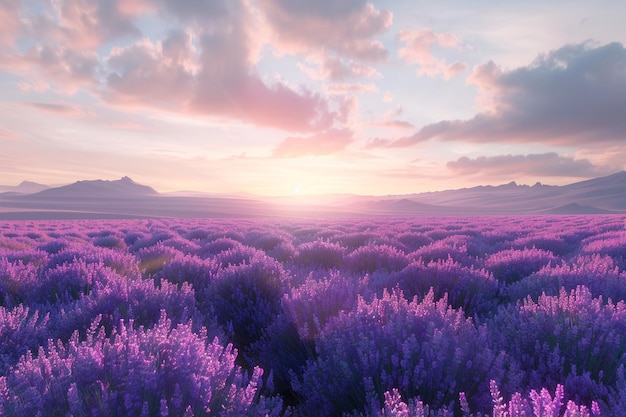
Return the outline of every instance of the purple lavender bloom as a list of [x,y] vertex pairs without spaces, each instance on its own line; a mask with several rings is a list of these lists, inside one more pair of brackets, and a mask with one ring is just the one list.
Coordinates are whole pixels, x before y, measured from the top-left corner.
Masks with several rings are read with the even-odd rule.
[[262,370],[256,367],[250,374],[244,373],[235,363],[237,352],[230,345],[223,347],[217,339],[209,342],[205,332],[194,333],[188,325],[180,324],[174,327],[164,314],[152,329],[134,328],[132,321],[128,323],[120,322],[113,334],[108,338],[95,320],[84,341],[80,341],[77,332],[66,345],[51,340],[34,355],[28,352],[6,376],[0,377],[0,411],[6,416],[51,415],[159,415],[165,410],[171,415],[200,415],[204,416],[239,415],[257,415],[262,410],[270,415],[278,415],[282,406],[280,401],[259,397],[259,390],[262,384]]

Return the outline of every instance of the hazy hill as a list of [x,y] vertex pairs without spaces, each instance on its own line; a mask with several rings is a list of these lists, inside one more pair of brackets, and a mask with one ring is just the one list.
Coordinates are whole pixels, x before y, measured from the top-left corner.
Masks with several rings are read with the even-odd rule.
[[[459,189],[399,196],[395,196],[396,199],[409,200],[442,208],[443,212],[464,209],[469,212],[489,214],[532,214],[545,212],[566,213],[573,211],[590,214],[604,212],[626,212],[626,172],[623,171],[612,175],[579,182],[563,186],[557,186],[545,185],[538,183],[532,186],[524,185],[519,185],[514,182],[497,186],[481,186]],[[387,200],[391,197],[383,197]]]
[[159,194],[151,187],[137,183],[130,178],[126,176],[120,179],[111,181],[105,180],[79,181],[68,185],[47,189],[31,195],[30,198],[54,197],[63,198],[97,198],[120,197],[138,197],[155,196]]
[[49,186],[29,181],[22,181],[19,185],[15,186],[4,186],[0,185],[0,193],[25,194],[30,194],[39,192],[49,188]]
[[78,181],[68,185],[48,189],[27,195],[21,194],[0,195],[0,219],[58,219],[81,218],[131,218],[154,217],[257,217],[271,214],[271,207],[266,203],[258,200],[201,194],[194,196],[162,195],[149,186],[140,184],[127,177],[112,181],[104,180]]

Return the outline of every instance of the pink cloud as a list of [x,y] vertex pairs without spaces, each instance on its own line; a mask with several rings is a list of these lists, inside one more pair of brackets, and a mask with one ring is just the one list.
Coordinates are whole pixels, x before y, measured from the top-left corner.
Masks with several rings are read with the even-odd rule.
[[[368,125],[372,126],[404,131],[408,130],[412,130],[416,127],[411,123],[398,118],[403,114],[404,110],[401,106],[397,106],[394,108],[389,110],[383,114],[383,116],[375,120],[369,122]],[[368,139],[366,146],[367,149],[371,149],[383,147],[387,147],[392,141],[391,139],[378,138]]]
[[339,95],[331,97],[331,101],[334,103],[337,108],[336,115],[337,121],[342,124],[348,124],[352,122],[359,117],[359,100],[356,96],[352,95]]
[[20,82],[20,88],[32,86],[32,90],[40,90],[44,86],[68,93],[73,93],[83,86],[94,86],[97,82],[97,74],[99,70],[99,59],[95,51],[106,39],[113,39],[132,31],[130,26],[124,24],[114,12],[118,0],[107,2],[87,2],[80,0],[67,0],[45,4],[37,8],[20,7],[19,3],[12,0],[8,0],[0,5],[0,17],[2,22],[10,22],[0,30],[0,44],[7,39],[7,27],[14,38],[18,34],[32,44],[28,49],[17,49],[16,45],[11,45],[4,53],[0,65],[4,70],[29,79],[28,83]]
[[[97,73],[100,67],[99,59],[95,52],[75,50],[55,45],[51,46],[38,46],[33,48],[20,58],[23,64],[28,64],[37,69],[40,75],[43,80],[48,80],[55,84],[59,89],[69,93],[72,93],[83,86],[95,86],[97,83]],[[36,75],[34,79],[40,79]]]
[[450,128],[451,127],[461,122],[458,121],[444,121],[425,126],[413,134],[394,139],[380,138],[370,139],[367,144],[367,149],[382,148],[401,148],[408,147],[427,141]]
[[[43,80],[53,88],[68,93],[73,93],[83,86],[96,87],[105,71],[101,64],[97,49],[111,42],[124,39],[131,40],[141,38],[141,32],[135,22],[139,16],[159,11],[159,5],[147,0],[114,0],[100,1],[72,0],[60,0],[34,8],[24,8],[23,13],[25,17],[20,21],[15,14],[10,22],[20,22],[20,31],[35,44],[25,52],[15,50],[5,56],[1,65],[6,70],[28,78],[32,85],[43,85]],[[176,2],[162,0],[162,5],[168,5],[182,16],[192,11],[187,2]],[[0,17],[6,12],[14,0],[8,0],[0,6]],[[0,36],[6,31],[0,28]],[[219,2],[201,2],[213,4]]]
[[[114,49],[107,62],[113,71],[109,76],[104,96],[109,102],[134,107],[150,107],[190,113],[222,116],[250,123],[293,131],[313,131],[327,129],[332,125],[337,115],[329,109],[329,103],[319,96],[305,89],[295,91],[282,83],[266,84],[257,75],[252,62],[246,13],[236,9],[244,14],[232,16],[226,14],[222,20],[212,16],[215,24],[205,31],[197,32],[192,41],[190,33],[173,30],[164,41],[157,43],[143,41],[125,48]],[[192,15],[192,10],[181,7],[179,13],[184,17]]]
[[[23,78],[17,82],[24,91],[39,91],[45,88],[70,95],[84,89],[103,98],[108,104],[130,108],[163,109],[167,111],[223,117],[257,125],[302,132],[324,131],[347,118],[344,100],[328,99],[303,87],[292,87],[283,82],[268,83],[256,71],[259,21],[258,10],[245,0],[219,0],[196,2],[169,0],[112,0],[108,1],[61,0],[24,11],[25,17],[19,28],[33,45],[25,51],[16,49],[2,54],[1,67]],[[339,47],[365,50],[378,44],[370,38],[385,28],[391,15],[363,2],[340,6],[328,1],[312,4],[277,3],[267,0],[270,4],[316,26],[331,19],[323,19],[331,10],[338,10],[353,21],[354,25],[341,29],[345,34]],[[324,64],[330,77],[355,76],[372,76],[376,70],[349,59],[345,64],[341,61]],[[137,22],[141,16],[154,15],[166,21],[171,29],[160,41],[143,38]],[[6,0],[0,12],[15,18],[19,4],[12,0]],[[6,38],[15,31],[4,26],[0,32]],[[319,45],[332,41],[330,34],[326,34]],[[101,56],[103,50],[111,50],[108,56]]]
[[446,164],[449,169],[460,175],[470,175],[495,176],[500,175],[513,176],[521,174],[548,177],[594,177],[610,174],[612,170],[592,164],[588,159],[575,159],[571,157],[562,156],[553,152],[541,154],[484,156],[474,158],[462,157]]
[[445,79],[450,79],[467,69],[467,64],[459,61],[450,63],[435,57],[431,50],[435,46],[450,48],[459,48],[461,45],[461,40],[455,35],[451,33],[436,33],[429,28],[417,30],[407,30],[401,31],[398,35],[398,40],[404,43],[404,46],[399,49],[399,56],[404,59],[407,63],[418,65],[417,76],[425,75],[433,77],[441,76]]
[[[114,41],[136,39],[141,36],[141,32],[135,22],[139,15],[156,10],[153,2],[145,0],[65,0],[36,2],[36,5],[16,0],[3,0],[0,4],[0,44],[0,68],[29,80],[17,82],[24,91],[43,91],[42,86],[46,89],[69,94],[73,94],[81,88],[94,88],[100,83],[104,70],[101,65],[98,49]],[[17,36],[26,41],[18,47],[15,43]]]
[[288,137],[275,148],[273,154],[274,157],[294,157],[330,155],[345,150],[348,145],[354,141],[354,135],[352,131],[348,129],[332,129],[327,131],[304,137]]
[[147,130],[146,126],[140,123],[132,122],[115,122],[108,125],[112,128],[117,130],[130,131],[143,131]]
[[376,137],[378,138],[371,138],[367,140],[365,147],[365,149],[372,149],[388,147],[388,146],[392,141],[392,140],[384,138]]
[[314,131],[329,128],[338,116],[329,110],[328,103],[318,95],[305,90],[296,92],[282,84],[266,85],[257,76],[249,76],[239,80],[236,87],[228,90],[219,92],[226,101],[219,100],[218,97],[202,94],[206,92],[213,92],[222,87],[213,83],[201,85],[193,105],[195,111],[218,114],[239,119],[259,125],[279,128],[284,130],[297,131]]
[[24,91],[39,91],[54,90],[68,94],[72,94],[82,87],[95,87],[98,83],[98,74],[101,70],[99,59],[95,52],[84,50],[74,50],[58,45],[37,45],[22,53],[11,51],[0,57],[0,69],[29,80],[17,82],[18,87]]
[[[112,71],[109,75],[107,81],[107,89],[103,96],[109,101],[116,104],[162,108],[173,110],[179,109],[183,111],[188,107],[188,103],[193,95],[195,84],[193,70],[180,61],[195,54],[193,50],[186,49],[190,44],[182,42],[177,48],[163,48],[161,43],[154,44],[149,41],[145,40],[124,48],[114,48],[107,60],[107,64]],[[170,39],[177,39],[181,34],[172,34],[163,43],[167,44]]]
[[[109,41],[124,38],[137,38],[142,34],[132,20],[138,15],[130,13],[136,0],[87,1],[83,0],[63,0],[58,2],[52,2],[50,9],[31,16],[27,19],[28,32],[39,41],[50,45],[56,43],[74,49],[94,49]],[[135,12],[139,13],[142,9],[135,7]]]
[[281,0],[259,0],[264,15],[277,41],[276,45],[282,50],[294,53],[308,53],[313,50],[332,51],[360,60],[372,62],[387,59],[388,53],[381,42],[374,39],[375,36],[387,30],[392,24],[392,13],[385,10],[379,10],[371,3],[364,0],[337,1],[333,0],[303,1]]

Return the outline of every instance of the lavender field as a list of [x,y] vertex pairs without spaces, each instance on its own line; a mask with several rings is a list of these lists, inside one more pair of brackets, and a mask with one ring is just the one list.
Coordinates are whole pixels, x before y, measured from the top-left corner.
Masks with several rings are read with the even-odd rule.
[[581,216],[384,218],[345,220],[188,220],[26,221],[0,224],[0,414],[8,416],[330,416],[626,416],[626,225],[624,216]]

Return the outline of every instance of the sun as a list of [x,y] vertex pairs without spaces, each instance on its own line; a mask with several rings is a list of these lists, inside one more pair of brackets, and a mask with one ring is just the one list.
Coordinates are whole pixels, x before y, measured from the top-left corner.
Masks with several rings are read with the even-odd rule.
[[295,195],[300,195],[302,192],[302,187],[298,184],[296,184],[293,188],[292,193]]

